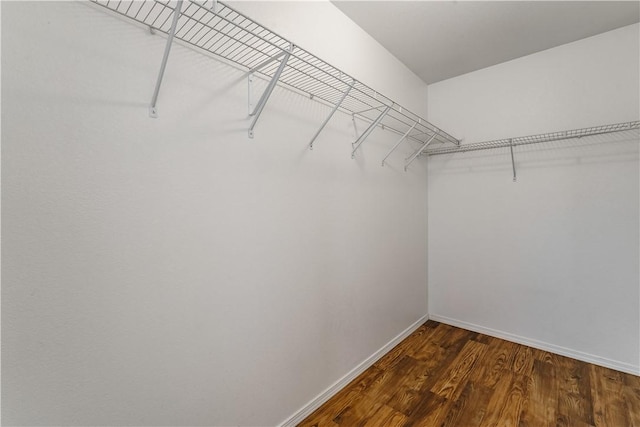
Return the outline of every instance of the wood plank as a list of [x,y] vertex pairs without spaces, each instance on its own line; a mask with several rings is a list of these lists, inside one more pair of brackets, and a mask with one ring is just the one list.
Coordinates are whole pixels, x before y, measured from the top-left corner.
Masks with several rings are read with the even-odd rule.
[[373,384],[365,390],[366,394],[374,398],[382,403],[386,404],[401,387],[406,378],[416,375],[416,373],[420,371],[420,362],[417,361],[409,356],[405,355],[395,366],[387,370],[382,376],[383,380]]
[[429,322],[429,321],[422,325],[408,337],[396,346],[389,352],[378,360],[374,365],[378,368],[384,370],[393,367],[403,356],[410,355],[413,348],[420,348],[424,343],[428,341],[428,337],[433,333],[437,326]]
[[433,329],[439,325],[441,323],[430,319],[425,322],[425,327]]
[[593,424],[597,427],[612,426],[622,426],[633,425],[631,419],[636,417],[637,413],[633,415],[630,414],[630,409],[625,400],[624,388],[625,384],[622,373],[607,368],[591,365],[588,367],[592,391],[591,395],[593,402],[593,410],[594,420]]
[[624,401],[629,412],[629,420],[632,426],[640,427],[640,388],[636,388],[625,384],[622,391]]
[[399,383],[395,392],[386,404],[405,415],[410,416],[420,400],[423,390],[436,380],[436,375],[439,370],[440,358],[434,358],[424,361],[417,361],[417,365],[410,375],[407,375],[403,381]]
[[556,374],[558,382],[559,392],[559,396],[557,408],[557,417],[558,423],[565,422],[569,425],[576,425],[580,422],[593,426],[594,420],[592,402],[590,374],[588,364],[569,358],[562,358],[556,369]]
[[487,335],[481,334],[479,333],[474,339],[473,337],[474,340],[484,344],[491,344],[496,338]]
[[640,427],[640,376],[625,374],[621,374],[624,384],[622,392],[624,400],[629,411],[629,418],[633,426]]
[[361,426],[371,419],[383,405],[383,403],[365,394],[361,393],[333,419],[333,422],[341,426]]
[[335,424],[334,420],[340,413],[344,411],[352,405],[354,401],[360,397],[361,392],[357,390],[351,390],[345,393],[340,393],[322,406],[307,418],[305,420],[300,426],[311,426],[318,422],[322,425],[333,423]]
[[473,427],[478,427],[485,415],[487,406],[493,393],[492,389],[481,385],[477,385],[472,382],[468,382],[460,396],[456,401],[454,401],[440,427],[452,427],[456,426]]
[[406,356],[406,345],[403,341],[397,345],[390,351],[382,357],[372,365],[381,370],[386,370],[394,366],[399,362],[402,357]]
[[441,426],[441,421],[445,419],[448,411],[453,402],[448,400],[429,391],[427,391],[421,396],[421,400],[414,411],[405,424],[406,427],[417,426]]
[[543,362],[539,360],[534,360],[532,375],[529,380],[528,387],[529,396],[527,404],[523,410],[521,423],[521,427],[556,427],[556,410],[558,398],[558,385],[554,366],[552,364]]
[[450,352],[445,349],[441,347],[436,343],[429,341],[427,341],[415,352],[410,356],[419,361],[424,362],[431,364],[435,361],[435,362],[439,362],[443,360]]
[[[317,420],[323,424],[333,423],[333,418],[351,404],[353,400],[359,396],[367,388],[380,381],[379,377],[383,376],[384,372],[374,367],[370,367],[355,379],[323,405],[311,414],[305,421]],[[299,424],[303,426],[308,424]]]
[[323,405],[311,414],[301,423],[297,426],[309,427],[314,426],[321,426],[329,424],[333,424],[333,418],[343,410],[359,393],[350,391],[342,390]]
[[479,359],[483,356],[487,349],[486,345],[470,339],[464,346],[448,368],[444,370],[440,378],[431,389],[432,392],[450,400],[457,400],[464,388],[474,366]]
[[457,328],[444,324],[440,324],[433,332],[431,335],[431,341],[437,344],[446,350],[453,350],[457,351],[469,340],[477,336],[479,334]]
[[640,376],[629,374],[622,374],[623,380],[626,385],[632,388],[640,390]]
[[[440,335],[435,336],[432,334],[429,341],[421,348],[421,352],[418,356],[417,362],[422,362],[417,370],[414,370],[413,379],[410,375],[408,380],[398,385],[397,391],[387,403],[390,406],[408,416],[412,415],[424,392],[433,386],[440,376],[444,367],[449,366],[458,355],[458,351],[468,340],[468,335],[464,333],[453,334],[448,337],[444,337],[443,333],[449,332],[451,327],[442,324],[440,329],[438,329]],[[439,343],[444,343],[447,347],[446,349],[440,346]]]
[[533,348],[532,349],[533,356],[535,360],[538,360],[544,363],[549,363],[554,365],[558,364],[559,359],[563,357],[547,351]]
[[534,358],[532,348],[527,346],[521,345],[516,345],[516,349],[511,366],[511,370],[516,374],[530,376],[533,369]]
[[584,421],[577,419],[569,419],[565,416],[563,415],[559,415],[556,421],[556,427],[596,427],[591,424],[585,423]]
[[298,427],[339,427],[328,415],[324,414],[321,416],[317,415],[313,417],[309,417],[302,422],[303,423],[298,424]]
[[417,354],[421,354],[421,351],[425,344],[433,343],[431,337],[435,332],[437,325],[430,325],[426,324],[413,334],[407,344],[405,352],[406,355],[413,356]]
[[517,344],[499,339],[493,338],[489,341],[488,350],[484,357],[479,362],[479,366],[475,368],[470,380],[478,383],[493,389],[502,374],[502,371],[512,366],[514,357],[518,346]]
[[480,424],[481,427],[512,426],[518,426],[523,408],[527,405],[527,393],[528,377],[506,370],[496,385],[495,391],[488,404],[485,416]]
[[407,421],[407,417],[403,414],[386,405],[382,405],[374,415],[366,421],[363,427],[400,427],[404,426]]

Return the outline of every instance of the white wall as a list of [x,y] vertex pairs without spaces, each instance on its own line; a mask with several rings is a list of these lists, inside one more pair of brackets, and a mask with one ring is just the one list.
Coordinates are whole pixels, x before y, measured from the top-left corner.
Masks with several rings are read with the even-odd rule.
[[[273,425],[283,420],[426,313],[426,161],[416,162],[406,174],[401,165],[410,148],[391,157],[389,167],[380,168],[380,159],[398,136],[378,130],[367,140],[356,160],[349,158],[353,131],[350,118],[338,113],[310,152],[305,146],[330,108],[277,87],[256,128],[256,139],[247,139],[246,79],[242,72],[177,45],[173,48],[159,101],[160,119],[148,119],[147,111],[165,41],[87,4],[60,2],[2,2],[2,381],[2,422],[7,425]],[[382,74],[389,72],[388,54],[369,39],[365,72],[374,62]],[[318,9],[295,6],[302,23]],[[398,98],[420,100],[419,96],[396,85]],[[336,23],[333,31],[344,31],[341,13],[335,9]],[[406,69],[398,80],[414,78]],[[271,3],[275,13],[286,5]]]
[[[562,143],[558,142],[515,148],[518,182],[512,182],[509,149],[432,157],[429,161],[428,194],[429,312],[431,317],[632,372],[640,372],[639,199],[638,133],[630,132]],[[474,142],[627,121],[639,119],[639,25],[633,25],[428,86],[430,119],[467,142]]]

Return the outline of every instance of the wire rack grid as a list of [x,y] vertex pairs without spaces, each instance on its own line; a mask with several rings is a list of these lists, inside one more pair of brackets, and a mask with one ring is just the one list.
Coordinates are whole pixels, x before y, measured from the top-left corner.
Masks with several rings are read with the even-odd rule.
[[453,147],[447,147],[443,146],[425,150],[422,154],[430,156],[455,153],[492,149],[507,147],[514,147],[524,145],[579,138],[590,136],[640,129],[640,121],[628,122],[590,127],[585,128],[519,137],[507,139],[502,139],[461,145]]
[[[223,3],[215,0],[198,1],[184,0],[175,33],[175,39],[209,53],[269,79],[275,75],[279,66],[278,57],[289,51],[290,56],[278,79],[278,83],[329,105],[339,104],[342,111],[373,123],[387,107],[391,107],[377,125],[401,135],[407,133],[407,138],[422,143],[434,136],[432,142],[449,145],[459,145],[460,141],[441,129],[319,58]],[[92,2],[159,32],[169,34],[177,1],[158,1],[91,0]]]

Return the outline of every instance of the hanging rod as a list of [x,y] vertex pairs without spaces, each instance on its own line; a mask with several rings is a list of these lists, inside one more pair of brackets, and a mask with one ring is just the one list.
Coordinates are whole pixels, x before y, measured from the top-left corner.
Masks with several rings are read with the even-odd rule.
[[[289,53],[288,60],[276,80],[278,85],[286,87],[332,106],[339,105],[338,109],[349,114],[355,114],[371,122],[376,121],[380,111],[389,108],[388,113],[376,125],[402,135],[416,123],[415,131],[437,136],[434,142],[458,147],[460,141],[441,129],[364,84],[220,1],[214,0],[199,1],[185,0],[177,18],[174,39],[196,49],[213,55],[248,72],[259,75],[271,82],[282,64],[278,59]],[[90,0],[94,3],[155,31],[170,35],[174,13],[177,8],[177,0],[159,1]],[[289,52],[290,45],[295,47]]]
[[640,128],[640,121],[633,121],[614,124],[604,125],[571,130],[505,139],[495,140],[462,145],[453,147],[441,147],[425,150],[423,154],[431,156],[438,155],[501,148],[506,147],[514,147],[524,145],[580,138],[590,136],[621,132]]

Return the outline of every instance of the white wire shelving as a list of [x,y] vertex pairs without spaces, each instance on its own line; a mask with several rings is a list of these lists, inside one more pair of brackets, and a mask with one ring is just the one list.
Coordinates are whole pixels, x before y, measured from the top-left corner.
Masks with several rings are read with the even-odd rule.
[[640,129],[640,121],[633,121],[614,124],[603,125],[577,129],[525,136],[513,138],[494,140],[468,144],[463,144],[453,147],[447,147],[443,146],[426,150],[421,154],[429,156],[469,152],[482,150],[495,149],[509,147],[511,152],[511,156],[513,171],[513,180],[516,181],[516,172],[513,148],[519,146],[549,142],[577,139],[586,137],[628,131]]
[[144,1],[90,0],[94,3],[156,31],[168,34],[167,42],[150,108],[150,115],[155,118],[158,113],[156,104],[167,60],[173,39],[232,63],[247,71],[250,94],[254,76],[258,75],[270,82],[254,106],[250,98],[250,115],[252,119],[248,132],[249,137],[253,137],[255,125],[275,86],[280,85],[294,90],[333,107],[329,115],[309,142],[309,148],[313,148],[315,140],[335,112],[339,110],[366,122],[368,126],[353,143],[352,157],[371,132],[378,127],[389,130],[401,136],[382,162],[405,140],[418,141],[419,148],[406,160],[405,168],[431,145],[458,147],[460,141],[436,126],[347,74],[223,3],[215,0],[198,1],[192,0]]
[[634,121],[621,123],[597,126],[585,128],[540,134],[506,139],[502,139],[461,145],[454,147],[440,147],[426,150],[423,154],[430,156],[500,148],[507,147],[515,147],[524,145],[572,139],[618,132],[626,131],[640,128],[640,121]]
[[[280,85],[333,107],[308,144],[311,149],[317,138],[337,110],[351,115],[355,126],[356,117],[369,125],[352,143],[352,157],[370,134],[379,127],[401,135],[382,161],[383,167],[387,159],[404,141],[411,140],[418,143],[418,148],[405,161],[405,170],[414,160],[422,155],[429,156],[510,147],[515,180],[515,165],[513,148],[517,146],[578,138],[636,129],[640,128],[640,121],[629,122],[527,136],[466,144],[385,96],[218,0],[156,0],[150,1],[90,0],[95,4],[147,27],[152,31],[165,33],[168,37],[149,111],[151,117],[158,117],[157,100],[171,47],[174,39],[234,65],[247,72],[249,91],[249,114],[252,118],[248,131],[249,137],[253,137],[256,124],[275,86]],[[252,96],[253,81],[256,75],[268,81],[267,87],[258,98]]]

